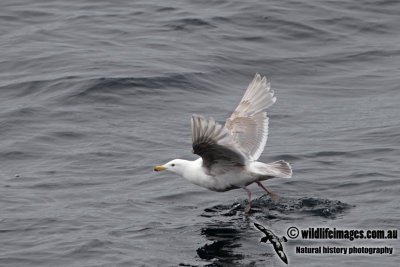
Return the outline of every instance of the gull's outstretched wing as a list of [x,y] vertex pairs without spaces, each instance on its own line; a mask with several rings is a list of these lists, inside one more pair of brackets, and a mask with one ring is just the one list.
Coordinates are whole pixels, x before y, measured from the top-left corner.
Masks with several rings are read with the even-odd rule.
[[217,124],[212,117],[207,120],[203,117],[198,115],[192,115],[191,119],[192,139],[193,153],[194,153],[202,157],[203,161],[203,166],[207,169],[210,174],[221,174],[238,167],[243,168],[246,163],[246,157],[237,147],[229,131],[218,123]]
[[262,111],[275,103],[274,91],[270,89],[270,85],[267,81],[266,77],[261,78],[261,76],[257,73],[252,81],[249,85],[245,93],[238,106],[231,116],[231,117],[226,120],[225,126],[232,134],[234,142],[236,142],[240,148],[250,159],[257,160],[263,151],[268,137],[268,120],[267,113]]

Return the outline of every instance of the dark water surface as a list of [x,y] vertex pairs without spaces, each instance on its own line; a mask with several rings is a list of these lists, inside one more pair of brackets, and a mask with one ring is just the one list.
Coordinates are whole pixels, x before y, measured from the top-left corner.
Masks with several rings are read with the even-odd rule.
[[[263,235],[252,224],[258,222],[279,236],[287,235],[287,228],[329,227],[347,229],[397,229],[400,224],[399,204],[400,115],[400,1],[394,1],[137,1],[18,1],[4,0],[0,7],[0,266],[284,266],[270,245],[258,242]],[[269,109],[270,133],[266,149],[260,159],[264,163],[284,158],[293,165],[293,178],[265,182],[268,188],[282,197],[276,204],[258,186],[251,186],[254,198],[251,215],[244,215],[247,195],[244,190],[216,193],[196,186],[170,173],[152,173],[152,167],[174,158],[196,159],[191,153],[190,114],[197,113],[223,121],[233,111],[256,71],[269,78],[279,100]],[[289,239],[283,246],[291,266],[398,266],[400,247],[398,240],[313,240]],[[357,246],[394,248],[394,255],[313,255],[296,253],[296,246]]]

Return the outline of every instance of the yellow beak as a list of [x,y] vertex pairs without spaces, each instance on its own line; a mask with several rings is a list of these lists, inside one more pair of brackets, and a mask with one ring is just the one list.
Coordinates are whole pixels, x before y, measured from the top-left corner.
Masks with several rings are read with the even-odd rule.
[[166,170],[166,168],[160,165],[159,166],[155,166],[154,169],[154,171],[158,172],[161,171]]

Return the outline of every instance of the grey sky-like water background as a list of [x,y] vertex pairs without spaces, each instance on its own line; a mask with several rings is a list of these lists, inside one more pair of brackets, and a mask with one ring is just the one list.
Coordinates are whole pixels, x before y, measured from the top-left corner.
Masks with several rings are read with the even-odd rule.
[[[400,93],[400,1],[80,1],[6,1],[0,4],[0,266],[284,266],[270,245],[258,242],[263,235],[252,224],[258,222],[279,236],[285,236],[288,228],[331,227],[350,229],[395,229],[399,227]],[[258,186],[250,186],[254,197],[251,215],[244,215],[247,196],[244,190],[215,193],[194,185],[171,173],[152,173],[153,166],[177,158],[196,159],[191,153],[190,116],[194,113],[211,116],[222,123],[230,115],[256,72],[268,76],[278,100],[268,111],[270,118],[269,140],[260,161],[267,162],[283,159],[293,164],[294,178],[269,180],[265,186],[282,197],[276,204]],[[398,240],[312,240],[291,239],[282,244],[291,266],[395,266],[399,262],[400,248]],[[295,247],[316,245],[385,247],[394,247],[394,255],[303,255],[296,253]]]

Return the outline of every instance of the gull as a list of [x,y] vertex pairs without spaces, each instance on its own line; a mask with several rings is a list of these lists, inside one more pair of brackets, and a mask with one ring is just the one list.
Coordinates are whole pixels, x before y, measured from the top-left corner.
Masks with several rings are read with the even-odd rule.
[[232,114],[226,121],[224,127],[212,118],[207,119],[202,116],[194,114],[191,116],[192,152],[200,156],[197,160],[192,161],[180,159],[174,159],[163,165],[154,166],[154,171],[161,171],[166,170],[179,174],[192,183],[216,192],[223,192],[235,189],[243,189],[247,191],[248,197],[248,205],[245,211],[249,212],[251,208],[251,192],[247,187],[254,182],[269,194],[276,201],[279,197],[267,189],[261,182],[274,178],[289,178],[293,175],[290,164],[282,160],[267,164],[257,161],[264,149],[268,135],[268,126],[269,118],[264,110],[276,102],[276,98],[266,78],[261,76],[257,73],[245,92],[239,104]]

